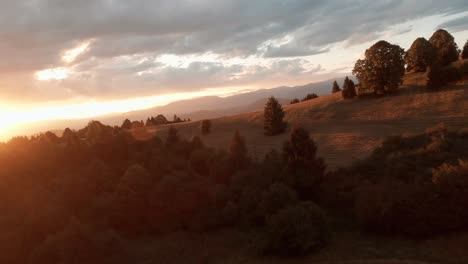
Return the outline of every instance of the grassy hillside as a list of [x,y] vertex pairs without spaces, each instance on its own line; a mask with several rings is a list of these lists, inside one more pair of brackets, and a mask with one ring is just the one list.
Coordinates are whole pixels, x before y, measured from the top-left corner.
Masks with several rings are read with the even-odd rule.
[[[423,132],[427,128],[443,122],[451,128],[460,128],[468,124],[468,92],[468,83],[463,81],[436,92],[427,92],[423,86],[426,77],[421,73],[407,75],[403,86],[397,95],[378,98],[343,100],[341,94],[334,94],[322,96],[316,99],[292,105],[283,106],[286,113],[286,120],[289,125],[288,131],[296,125],[300,125],[309,130],[319,147],[319,153],[323,156],[330,167],[345,166],[355,159],[365,157],[386,137],[391,135]],[[212,134],[203,137],[204,143],[216,147],[225,147],[235,130],[239,130],[241,134],[247,138],[250,154],[258,157],[262,156],[273,147],[279,149],[289,133],[271,137],[263,136],[263,110],[259,111],[213,119]],[[189,138],[196,135],[201,135],[198,121],[175,125],[183,137]],[[150,127],[145,131],[133,131],[137,137],[147,137],[154,134],[165,137],[168,126]]]

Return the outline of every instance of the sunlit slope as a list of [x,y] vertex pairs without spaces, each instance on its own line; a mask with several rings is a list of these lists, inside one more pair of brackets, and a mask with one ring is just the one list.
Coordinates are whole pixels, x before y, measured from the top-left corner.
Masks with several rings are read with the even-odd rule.
[[[446,88],[438,92],[427,92],[423,87],[419,86],[425,75],[420,73],[406,76],[405,84],[397,95],[378,98],[343,100],[340,93],[323,96],[313,100],[291,105],[284,106],[286,113],[286,120],[289,125],[288,130],[297,125],[302,126],[309,130],[319,147],[319,154],[325,158],[328,164],[332,167],[347,165],[355,159],[365,157],[386,137],[391,135],[422,132],[426,129],[439,123],[444,123],[450,128],[456,129],[468,126],[468,83],[463,82]],[[260,111],[213,119],[212,134],[201,137],[205,143],[211,146],[226,148],[229,144],[230,138],[236,129],[246,138],[251,156],[260,157],[272,148],[281,149],[283,142],[288,138],[288,133],[272,137],[263,136],[263,110]],[[183,137],[190,138],[196,135],[201,136],[198,122],[175,125]],[[160,126],[146,129],[148,133],[135,133],[142,137],[156,134],[164,138],[169,126]]]

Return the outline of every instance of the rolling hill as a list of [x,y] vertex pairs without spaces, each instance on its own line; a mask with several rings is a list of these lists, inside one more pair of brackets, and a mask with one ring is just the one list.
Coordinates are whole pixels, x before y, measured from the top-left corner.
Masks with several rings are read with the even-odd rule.
[[[292,105],[284,106],[289,131],[292,127],[299,125],[308,129],[319,147],[319,155],[323,156],[331,168],[347,165],[356,159],[362,158],[369,154],[385,137],[398,134],[407,134],[424,132],[428,127],[443,123],[454,130],[468,126],[468,85],[466,81],[455,84],[436,92],[427,92],[423,86],[424,74],[417,73],[406,75],[404,85],[396,95],[377,98],[343,100],[341,94],[333,94],[320,97],[316,99]],[[212,119],[212,134],[202,137],[203,141],[210,146],[223,148],[229,145],[230,139],[236,129],[246,138],[250,156],[261,157],[272,148],[281,149],[283,142],[288,138],[288,133],[272,137],[263,136],[263,113],[260,107],[257,111]],[[183,137],[189,138],[201,135],[198,121],[174,125]],[[142,138],[155,134],[164,138],[169,126],[148,127],[145,131],[134,131],[135,136]]]

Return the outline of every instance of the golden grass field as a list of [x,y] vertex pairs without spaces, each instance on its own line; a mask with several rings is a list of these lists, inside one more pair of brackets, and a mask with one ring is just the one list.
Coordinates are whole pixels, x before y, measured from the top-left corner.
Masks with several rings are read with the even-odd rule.
[[[404,85],[400,90],[398,94],[386,97],[344,100],[340,93],[322,96],[316,99],[292,105],[283,106],[288,124],[288,130],[295,126],[302,126],[309,130],[319,149],[319,155],[323,157],[331,168],[349,165],[353,160],[365,157],[388,136],[399,134],[419,133],[432,126],[443,123],[451,129],[459,129],[468,126],[468,82],[464,81],[452,85],[437,92],[427,92],[423,85],[425,78],[424,74],[418,73],[406,75]],[[278,136],[268,137],[263,135],[263,109],[258,110],[260,111],[212,119],[212,133],[206,136],[201,135],[200,122],[196,121],[173,125],[185,139],[195,136],[201,136],[206,145],[226,149],[235,130],[239,130],[246,140],[250,155],[255,158],[260,158],[272,148],[281,149],[283,143],[288,137],[288,132]],[[134,133],[135,137],[144,138],[155,134],[165,138],[169,125],[138,129]]]
[[[309,101],[283,107],[286,113],[286,120],[289,125],[288,130],[297,125],[305,127],[317,143],[320,156],[324,157],[330,168],[347,165],[356,159],[365,157],[389,135],[407,134],[424,132],[427,128],[444,122],[450,129],[468,128],[468,81],[465,80],[436,92],[427,92],[424,87],[425,79],[424,73],[405,75],[404,85],[396,95],[378,98],[343,100],[340,94],[331,94]],[[208,264],[212,263],[241,264],[263,264],[269,263],[304,264],[308,263],[329,264],[395,264],[468,263],[468,233],[450,235],[424,240],[372,235],[361,231],[351,223],[340,223],[340,218],[334,218],[334,232],[331,244],[316,254],[301,258],[289,259],[260,257],[250,252],[255,245],[255,236],[232,230],[226,230],[203,234],[180,232],[166,235],[155,240],[137,242],[131,246],[131,254],[145,264],[167,263]],[[238,130],[246,139],[250,155],[255,158],[260,158],[272,148],[280,149],[289,133],[271,137],[263,136],[263,110],[260,111],[212,119],[212,133],[206,136],[201,136],[199,120],[175,125],[182,137],[189,138],[199,135],[207,145],[219,148],[228,148],[233,131]],[[165,138],[169,125],[137,129],[132,132],[138,138],[148,138],[155,135]]]

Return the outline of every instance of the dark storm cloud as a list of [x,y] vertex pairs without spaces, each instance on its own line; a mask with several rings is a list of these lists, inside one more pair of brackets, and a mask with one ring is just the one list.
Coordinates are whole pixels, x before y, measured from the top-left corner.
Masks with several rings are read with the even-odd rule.
[[[157,92],[160,85],[176,85],[172,83],[179,79],[181,87],[188,87],[193,79],[193,88],[221,84],[226,79],[219,77],[239,70],[235,67],[220,64],[206,65],[201,62],[182,69],[176,69],[170,66],[156,65],[149,61],[143,64],[105,68],[100,63],[114,65],[114,59],[123,56],[146,56],[154,58],[162,54],[175,54],[179,55],[213,53],[225,58],[244,57],[251,56],[269,58],[295,57],[311,55],[327,52],[330,46],[340,41],[353,45],[377,38],[381,33],[393,25],[417,18],[437,14],[450,14],[467,11],[466,0],[430,1],[397,0],[393,1],[285,0],[235,0],[229,1],[157,0],[18,0],[3,2],[0,11],[0,71],[2,76],[8,74],[9,81],[1,80],[0,96],[19,94],[16,90],[21,86],[22,96],[27,95],[30,88],[32,98],[37,96],[35,86],[26,82],[25,74],[32,74],[37,70],[64,66],[61,56],[65,50],[73,48],[84,41],[92,40],[88,50],[69,66],[78,71],[76,79],[61,82],[67,92],[59,92],[65,96],[86,91],[97,96],[116,90],[132,87],[135,93]],[[466,18],[448,22],[447,27],[456,28],[466,24]],[[154,76],[136,76],[138,72],[156,68]],[[272,74],[271,69],[259,67],[256,76],[266,73]],[[16,75],[18,82],[10,81]],[[283,39],[290,39],[286,44]]]
[[448,30],[452,32],[456,32],[461,31],[468,30],[468,15],[466,16],[460,17],[446,22],[438,26],[438,28],[443,28]]

